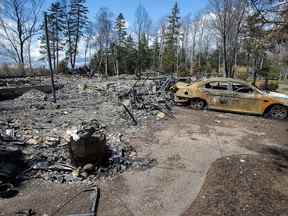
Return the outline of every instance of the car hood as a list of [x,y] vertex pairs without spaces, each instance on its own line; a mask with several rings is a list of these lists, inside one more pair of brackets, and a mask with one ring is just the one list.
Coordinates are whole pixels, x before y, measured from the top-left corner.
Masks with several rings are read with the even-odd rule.
[[288,104],[288,95],[276,92],[269,92],[264,94],[266,94],[266,95],[275,99],[276,99],[283,101],[287,106]]
[[177,82],[176,85],[179,89],[180,88],[186,87],[192,85],[184,82]]

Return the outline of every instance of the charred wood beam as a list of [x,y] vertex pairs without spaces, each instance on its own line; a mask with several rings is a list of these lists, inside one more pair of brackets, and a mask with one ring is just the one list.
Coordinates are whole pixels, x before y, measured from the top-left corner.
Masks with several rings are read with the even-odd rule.
[[126,105],[122,104],[124,108],[125,112],[126,111],[133,121],[134,125],[136,126],[138,123],[134,116],[130,111]]

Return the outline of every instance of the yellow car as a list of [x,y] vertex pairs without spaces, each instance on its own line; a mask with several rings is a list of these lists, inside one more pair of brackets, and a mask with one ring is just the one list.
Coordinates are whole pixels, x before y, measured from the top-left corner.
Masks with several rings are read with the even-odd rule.
[[173,88],[175,95],[175,103],[189,103],[193,109],[202,109],[206,108],[224,111],[229,111],[243,113],[257,114],[278,119],[283,119],[287,118],[288,112],[288,96],[286,95],[275,92],[268,92],[270,93],[263,92],[255,87],[243,81],[229,78],[212,78],[189,84],[178,82]]

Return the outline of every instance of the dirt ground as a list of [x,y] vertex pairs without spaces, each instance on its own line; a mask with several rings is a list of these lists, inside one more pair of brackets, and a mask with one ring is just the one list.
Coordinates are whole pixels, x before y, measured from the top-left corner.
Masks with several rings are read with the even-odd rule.
[[190,207],[182,216],[220,216],[225,215],[229,216],[240,215],[250,216],[273,215],[285,216],[288,212],[288,168],[287,160],[279,159],[280,158],[275,159],[267,156],[260,155],[236,155],[222,158],[213,163],[209,170],[204,184],[201,189],[201,191]]
[[[192,202],[197,196],[204,182],[208,169],[215,160],[228,156],[242,154],[260,155],[264,154],[288,160],[288,121],[278,121],[266,119],[259,117],[208,111],[196,111],[183,107],[175,107],[175,119],[166,118],[156,122],[149,122],[141,131],[130,129],[126,136],[130,144],[136,148],[139,157],[148,157],[157,159],[157,165],[144,171],[136,170],[131,170],[113,178],[96,181],[101,190],[101,194],[98,215],[105,216],[119,215],[124,216],[137,215],[174,216],[181,215],[190,207]],[[80,185],[58,185],[29,181],[23,185],[20,195],[7,200],[0,200],[0,215],[14,215],[17,210],[33,208],[39,216],[45,214],[52,215],[66,215],[78,213],[89,213],[89,193],[80,194],[74,201],[69,203],[62,209],[62,204],[84,188]]]

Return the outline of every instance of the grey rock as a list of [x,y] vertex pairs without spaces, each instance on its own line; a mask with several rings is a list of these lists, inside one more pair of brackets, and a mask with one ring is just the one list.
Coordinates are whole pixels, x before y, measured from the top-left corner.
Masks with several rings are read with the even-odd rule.
[[94,166],[93,164],[89,163],[87,164],[84,166],[83,166],[82,170],[89,173],[89,172],[93,171],[95,167]]
[[81,172],[81,174],[80,175],[84,178],[86,178],[90,175],[86,172]]

